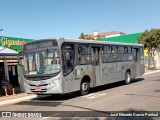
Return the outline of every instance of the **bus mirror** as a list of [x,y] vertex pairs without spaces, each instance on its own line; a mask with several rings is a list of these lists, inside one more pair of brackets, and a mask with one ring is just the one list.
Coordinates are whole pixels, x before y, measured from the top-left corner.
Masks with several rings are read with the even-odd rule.
[[18,59],[23,59],[23,51],[22,51],[18,53]]
[[17,65],[21,66],[19,67],[24,67],[24,65],[23,65],[18,62],[17,61]]

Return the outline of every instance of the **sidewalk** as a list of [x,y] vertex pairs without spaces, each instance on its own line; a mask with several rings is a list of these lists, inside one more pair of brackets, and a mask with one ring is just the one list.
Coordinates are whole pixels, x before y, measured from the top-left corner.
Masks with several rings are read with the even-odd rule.
[[142,75],[145,75],[155,73],[160,72],[159,68],[158,70],[146,70],[146,72]]
[[[33,99],[37,97],[38,96],[34,94],[20,93],[16,95],[2,96],[0,98],[0,106],[12,104],[17,103],[19,102],[28,100]],[[142,76],[155,73],[160,72],[160,70],[147,70],[147,72]]]
[[0,99],[0,106],[5,105],[7,105],[20,102],[23,101],[32,99],[37,97],[38,96],[34,94],[20,93],[19,94],[6,96],[1,96]]

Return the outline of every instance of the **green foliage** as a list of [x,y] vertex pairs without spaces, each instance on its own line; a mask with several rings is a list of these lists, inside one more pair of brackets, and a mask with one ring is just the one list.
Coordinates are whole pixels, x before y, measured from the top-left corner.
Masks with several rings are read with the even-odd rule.
[[95,37],[91,36],[92,35],[87,35],[86,33],[86,35],[82,32],[79,37],[79,39],[83,39],[92,40],[100,40],[100,36],[99,35]]
[[[153,28],[149,30],[145,30],[138,38],[138,43],[144,44],[144,48],[147,49],[148,49],[148,55],[152,57],[152,59],[154,62],[154,56],[157,55],[153,52],[152,51],[152,50],[156,50],[156,52],[159,48],[160,50],[160,29]],[[152,62],[154,63],[154,67],[156,70],[155,64],[156,63]]]
[[144,48],[148,49],[150,51],[153,49],[159,49],[160,47],[160,29],[151,28],[153,29],[149,30],[145,30],[138,38],[138,43],[144,44]]
[[79,40],[80,39],[85,39],[85,36],[83,32],[80,34]]

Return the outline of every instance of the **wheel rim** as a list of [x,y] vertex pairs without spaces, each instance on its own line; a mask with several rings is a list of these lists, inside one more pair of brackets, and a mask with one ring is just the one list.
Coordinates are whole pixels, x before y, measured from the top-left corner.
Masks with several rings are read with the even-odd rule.
[[127,81],[129,84],[130,80],[130,76],[131,75],[127,74]]
[[86,83],[82,83],[82,90],[85,91],[88,89],[88,84]]

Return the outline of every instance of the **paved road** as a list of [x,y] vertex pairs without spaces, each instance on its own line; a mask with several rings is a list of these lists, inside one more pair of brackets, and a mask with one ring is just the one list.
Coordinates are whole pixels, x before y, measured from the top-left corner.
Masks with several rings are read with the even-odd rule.
[[[4,106],[0,107],[0,111],[56,111],[52,113],[48,113],[50,117],[43,118],[41,119],[50,120],[54,118],[50,116],[63,116],[64,112],[60,112],[62,111],[95,111],[91,113],[98,114],[96,113],[97,111],[99,115],[100,111],[133,111],[131,112],[138,111],[160,111],[160,73],[154,73],[156,74],[151,74],[143,76],[135,81],[128,85],[124,85],[123,82],[121,82],[115,83],[92,89],[90,94],[86,95],[87,96],[71,95],[61,96],[57,95],[51,96],[41,99],[30,100],[28,101],[22,102],[12,105]],[[147,117],[146,120],[159,119],[156,117]],[[124,117],[120,118],[114,117],[112,117],[112,119],[117,120],[124,118]],[[87,112],[83,114],[89,114],[88,115],[89,117],[90,112]],[[77,114],[76,112],[72,112],[71,114]],[[90,119],[95,119],[95,117],[91,117]],[[80,113],[82,114],[84,113],[83,112]],[[104,119],[106,118],[102,118],[100,119]],[[97,116],[96,119],[98,119]]]

